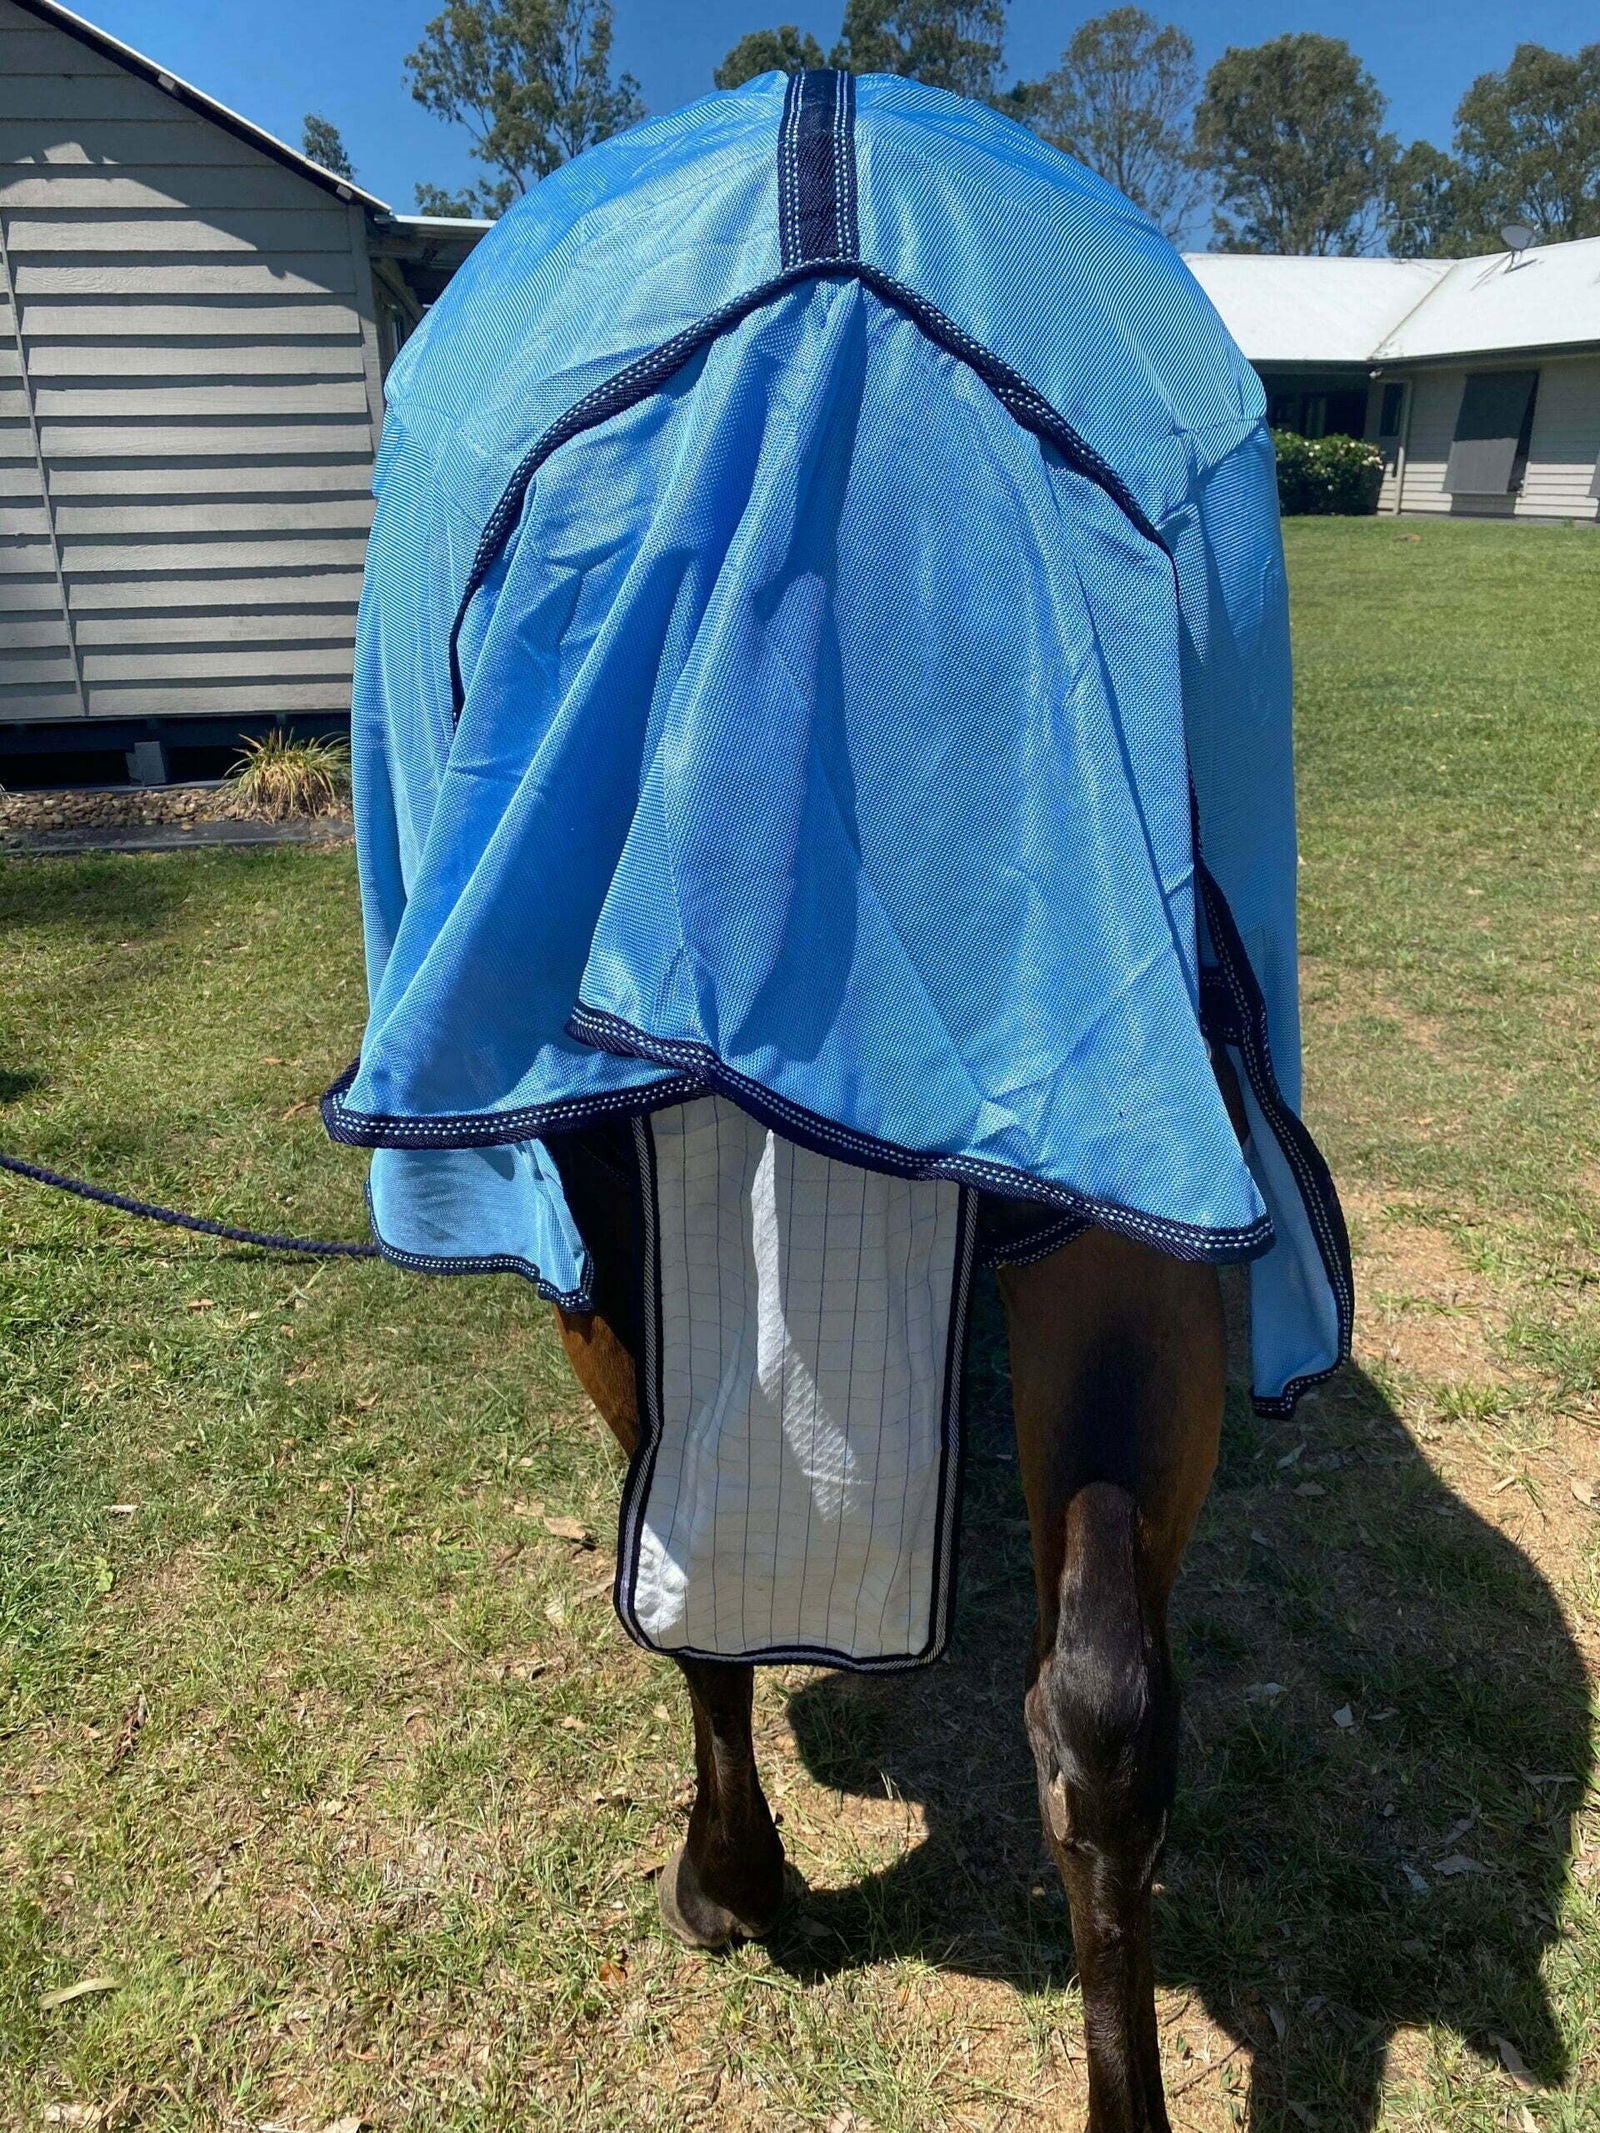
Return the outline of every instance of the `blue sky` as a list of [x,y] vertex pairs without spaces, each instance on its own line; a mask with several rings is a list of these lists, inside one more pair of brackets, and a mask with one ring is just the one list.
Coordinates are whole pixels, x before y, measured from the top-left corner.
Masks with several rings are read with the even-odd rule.
[[[401,65],[440,0],[181,0],[76,0],[80,12],[267,129],[298,144],[303,114],[316,109],[340,126],[363,184],[402,211],[411,209],[417,180],[455,186],[477,174],[461,136],[412,102]],[[1391,102],[1389,124],[1406,140],[1420,135],[1448,145],[1452,111],[1474,74],[1504,65],[1519,37],[1569,51],[1598,33],[1593,6],[1560,0],[1524,0],[1514,9],[1485,0],[1458,0],[1449,8],[1390,0],[1309,0],[1289,11],[1261,0],[1169,5],[1145,0],[1152,12],[1187,28],[1205,65],[1230,44],[1255,43],[1294,27],[1345,37],[1371,68]],[[712,68],[746,29],[794,19],[826,45],[837,31],[841,0],[616,0],[618,62],[638,76],[649,109],[668,110],[710,89]],[[1076,24],[1100,8],[1061,6],[1054,0],[1012,0],[1007,56],[1012,73],[1037,74],[1047,69]]]

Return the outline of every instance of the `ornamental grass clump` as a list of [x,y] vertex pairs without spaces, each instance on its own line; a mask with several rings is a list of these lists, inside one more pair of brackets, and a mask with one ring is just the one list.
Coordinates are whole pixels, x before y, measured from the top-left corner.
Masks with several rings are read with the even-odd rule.
[[349,805],[351,781],[349,745],[341,740],[324,738],[298,739],[279,730],[244,743],[244,753],[228,775],[228,811],[276,821],[343,813]]

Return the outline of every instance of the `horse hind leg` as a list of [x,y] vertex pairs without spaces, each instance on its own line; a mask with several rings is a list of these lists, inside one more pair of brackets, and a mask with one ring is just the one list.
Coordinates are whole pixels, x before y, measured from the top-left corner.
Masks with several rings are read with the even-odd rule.
[[1151,1936],[1151,1884],[1173,1797],[1177,1755],[1177,1695],[1166,1642],[1166,1598],[1214,1468],[1224,1382],[1221,1311],[1214,1274],[1100,1233],[1090,1233],[1035,1266],[1001,1274],[1010,1330],[1020,1459],[1033,1539],[1040,1626],[1024,1714],[1037,1769],[1045,1832],[1068,1897],[1084,2003],[1090,2098],[1089,2133],[1168,2133],[1156,2024]]
[[[685,1839],[663,1870],[657,1887],[661,1914],[669,1931],[690,1946],[713,1949],[769,1932],[781,1906],[784,1888],[782,1845],[759,1780],[752,1730],[754,1668],[746,1663],[677,1660],[689,1692],[694,1728],[696,1788]],[[633,1293],[631,1198],[622,1161],[613,1149],[582,1145],[577,1137],[559,1145],[562,1174],[570,1205],[595,1259],[595,1310],[579,1313],[557,1307],[558,1326],[569,1365],[626,1454],[632,1456],[639,1439]]]

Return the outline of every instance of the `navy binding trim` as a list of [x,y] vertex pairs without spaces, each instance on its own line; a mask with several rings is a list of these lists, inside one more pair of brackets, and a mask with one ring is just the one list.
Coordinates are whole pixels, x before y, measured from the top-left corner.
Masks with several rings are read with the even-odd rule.
[[574,1291],[562,1291],[550,1282],[533,1262],[514,1254],[450,1255],[419,1253],[391,1244],[380,1232],[373,1212],[370,1182],[367,1189],[368,1212],[373,1234],[375,1255],[405,1270],[444,1276],[510,1273],[529,1281],[542,1299],[571,1312],[589,1312],[594,1308],[591,1268],[585,1285]]
[[1092,1225],[1110,1229],[1189,1260],[1221,1264],[1257,1256],[1271,1246],[1274,1232],[1266,1214],[1248,1228],[1206,1228],[1095,1200],[1070,1188],[986,1159],[914,1150],[846,1127],[790,1101],[722,1061],[709,1047],[692,1041],[654,1036],[610,1013],[579,1003],[568,1020],[567,1032],[580,1041],[617,1056],[648,1059],[677,1068],[705,1090],[715,1090],[783,1137],[823,1155],[906,1178],[938,1178],[1062,1209]]
[[791,1102],[720,1060],[708,1046],[655,1035],[579,1001],[566,1025],[568,1035],[598,1051],[673,1068],[672,1074],[655,1083],[500,1111],[405,1118],[350,1110],[342,1101],[361,1063],[353,1062],[321,1099],[325,1128],[333,1140],[353,1146],[434,1149],[500,1145],[572,1131],[605,1116],[640,1115],[717,1091],[797,1145],[868,1168],[907,1178],[940,1178],[1063,1211],[1074,1224],[1051,1225],[1049,1242],[1035,1257],[1087,1226],[1101,1226],[1193,1262],[1232,1263],[1264,1254],[1275,1238],[1268,1214],[1246,1227],[1203,1227],[1093,1199],[1070,1188],[982,1158],[914,1150],[856,1131]]
[[691,1646],[661,1646],[652,1641],[638,1621],[634,1604],[643,1522],[663,1430],[661,1304],[654,1139],[641,1118],[634,1121],[636,1167],[633,1182],[637,1321],[640,1335],[635,1367],[640,1435],[623,1484],[613,1602],[620,1623],[633,1641],[653,1654],[725,1664],[816,1664],[858,1673],[901,1673],[929,1665],[944,1655],[953,1625],[965,1459],[964,1419],[968,1321],[977,1227],[976,1195],[962,1191],[941,1399],[941,1441],[933,1557],[930,1567],[929,1641],[915,1654],[860,1657],[826,1646],[774,1644],[733,1654]]
[[460,638],[468,609],[509,538],[539,467],[562,445],[617,416],[663,387],[704,347],[797,284],[834,277],[854,279],[909,318],[935,344],[970,367],[1018,423],[1058,451],[1068,467],[1103,489],[1141,535],[1171,558],[1170,545],[1119,474],[1028,381],[910,287],[857,259],[799,261],[631,362],[579,400],[542,433],[515,468],[486,522],[450,626],[448,651],[453,723],[460,720],[465,692],[460,660]]
[[853,259],[858,249],[854,131],[855,85],[853,74],[834,69],[805,69],[790,76],[779,134],[778,175],[780,254],[785,270],[809,263]]
[[607,1116],[641,1114],[709,1093],[706,1087],[692,1077],[677,1073],[637,1088],[487,1112],[435,1115],[414,1119],[350,1110],[343,1101],[362,1064],[358,1057],[341,1074],[320,1099],[321,1117],[329,1138],[339,1144],[367,1147],[441,1149],[498,1146],[573,1131]]
[[1255,1413],[1267,1417],[1289,1416],[1306,1390],[1330,1377],[1350,1356],[1355,1297],[1348,1231],[1329,1168],[1306,1126],[1283,1096],[1270,1055],[1266,1003],[1227,900],[1196,849],[1196,864],[1202,911],[1217,964],[1202,974],[1201,1026],[1209,1041],[1235,1051],[1243,1066],[1250,1089],[1291,1170],[1315,1238],[1337,1313],[1337,1355],[1329,1367],[1291,1379],[1277,1395],[1253,1396]]

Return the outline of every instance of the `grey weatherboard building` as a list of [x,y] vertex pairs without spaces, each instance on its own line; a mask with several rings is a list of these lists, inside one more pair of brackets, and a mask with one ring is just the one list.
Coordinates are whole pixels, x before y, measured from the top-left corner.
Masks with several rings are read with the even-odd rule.
[[[346,723],[357,605],[385,371],[401,341],[488,225],[399,215],[51,0],[0,1],[0,785],[160,779],[220,771],[244,735],[285,723],[313,733]],[[1275,421],[1312,433],[1339,428],[1377,441],[1386,460],[1382,510],[1594,521],[1600,501],[1600,239],[1465,262],[1195,255],[1188,261],[1265,382]]]
[[0,0],[0,784],[119,777],[219,769],[239,736],[287,720],[311,730],[344,722],[384,367],[479,229],[395,215],[375,196],[339,179],[49,0]]

